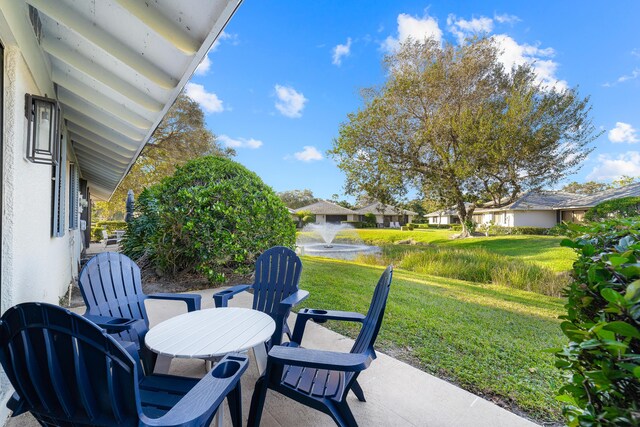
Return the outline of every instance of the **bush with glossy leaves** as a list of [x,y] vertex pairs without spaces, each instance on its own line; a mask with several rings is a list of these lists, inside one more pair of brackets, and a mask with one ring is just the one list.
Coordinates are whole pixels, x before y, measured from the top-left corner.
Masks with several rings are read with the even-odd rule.
[[[224,282],[225,272],[246,273],[251,271],[257,257],[268,248],[278,245],[291,247],[295,246],[295,226],[286,207],[273,191],[255,174],[236,162],[225,158],[207,156],[193,160],[178,168],[174,174],[149,190],[145,208],[129,227],[130,239],[134,241],[134,235],[144,235],[145,249],[156,269],[167,274],[193,270],[205,275],[211,282]],[[139,247],[125,243],[123,252],[140,256]],[[140,225],[145,222],[150,222],[144,228]]]
[[573,271],[574,280],[566,291],[567,301],[567,313],[561,325],[562,330],[570,341],[563,349],[557,350],[557,366],[568,373],[568,382],[560,391],[558,399],[564,403],[564,412],[569,426],[640,426],[640,218],[609,221],[582,226],[574,224],[567,225],[578,237],[563,240],[562,244],[574,249],[578,255]]

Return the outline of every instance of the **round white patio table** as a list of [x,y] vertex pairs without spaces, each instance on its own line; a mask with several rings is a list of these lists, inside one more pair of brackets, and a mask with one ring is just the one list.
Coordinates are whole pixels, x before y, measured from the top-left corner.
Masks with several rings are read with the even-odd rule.
[[259,372],[263,373],[266,367],[267,353],[264,343],[270,339],[275,330],[275,323],[270,316],[257,310],[242,308],[215,308],[194,311],[177,316],[162,322],[150,329],[145,337],[145,343],[148,348],[158,354],[154,372],[159,373],[168,373],[172,358],[196,358],[211,361],[231,352],[240,352],[253,349]]

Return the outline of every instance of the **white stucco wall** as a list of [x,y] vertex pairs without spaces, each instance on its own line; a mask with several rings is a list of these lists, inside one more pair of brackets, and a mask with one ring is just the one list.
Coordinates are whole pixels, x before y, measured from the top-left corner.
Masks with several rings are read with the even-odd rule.
[[556,211],[515,211],[512,213],[514,216],[514,226],[522,226],[539,227],[550,228],[556,225]]
[[315,223],[318,224],[322,224],[326,223],[326,215],[322,214],[316,214],[316,219]]
[[[67,231],[63,237],[51,238],[52,166],[35,164],[26,160],[26,140],[25,93],[43,95],[34,82],[29,69],[18,46],[7,43],[5,38],[4,77],[3,121],[3,180],[2,239],[1,243],[2,257],[2,277],[0,307],[1,312],[16,304],[29,301],[39,301],[57,304],[73,279],[77,277],[81,246],[80,229]],[[8,414],[6,402],[12,392],[12,388],[3,372],[0,376],[0,419],[4,420]],[[65,161],[66,184],[65,193],[65,229],[69,223],[69,181],[68,177],[69,163]]]
[[[24,93],[41,94],[35,84],[18,47],[5,46],[4,171],[3,188],[4,192],[3,241],[2,309],[27,301],[40,301],[58,303],[60,297],[67,291],[69,284],[77,273],[77,264],[80,253],[80,237],[79,230],[68,232],[63,237],[51,238],[52,166],[36,164],[26,161],[26,119],[24,113]],[[65,191],[65,227],[69,225],[68,212],[69,179]],[[68,173],[68,162],[65,162],[65,173]]]
[[433,217],[428,217],[428,220],[429,224],[435,224],[435,225],[439,224],[443,224],[445,222],[441,222],[446,219],[445,217],[437,216]]

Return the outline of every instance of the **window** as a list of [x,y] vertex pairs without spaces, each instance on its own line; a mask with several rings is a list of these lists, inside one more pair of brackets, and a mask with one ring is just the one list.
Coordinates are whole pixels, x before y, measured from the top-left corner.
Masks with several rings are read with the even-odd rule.
[[65,202],[66,178],[66,169],[67,165],[66,158],[66,143],[63,141],[60,148],[57,164],[52,166],[52,237],[61,237],[65,235]]
[[69,167],[69,229],[77,229],[79,220],[78,218],[79,214],[78,210],[79,204],[79,179],[77,166],[72,162]]

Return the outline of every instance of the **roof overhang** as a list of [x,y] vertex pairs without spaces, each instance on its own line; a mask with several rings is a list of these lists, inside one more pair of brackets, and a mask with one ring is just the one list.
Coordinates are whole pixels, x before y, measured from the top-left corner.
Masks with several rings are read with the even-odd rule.
[[238,7],[242,0],[155,0],[151,2],[136,0],[0,0],[1,12],[23,53],[35,81],[42,93],[58,99],[82,177],[92,185],[92,195],[108,199],[129,170],[178,95]]

